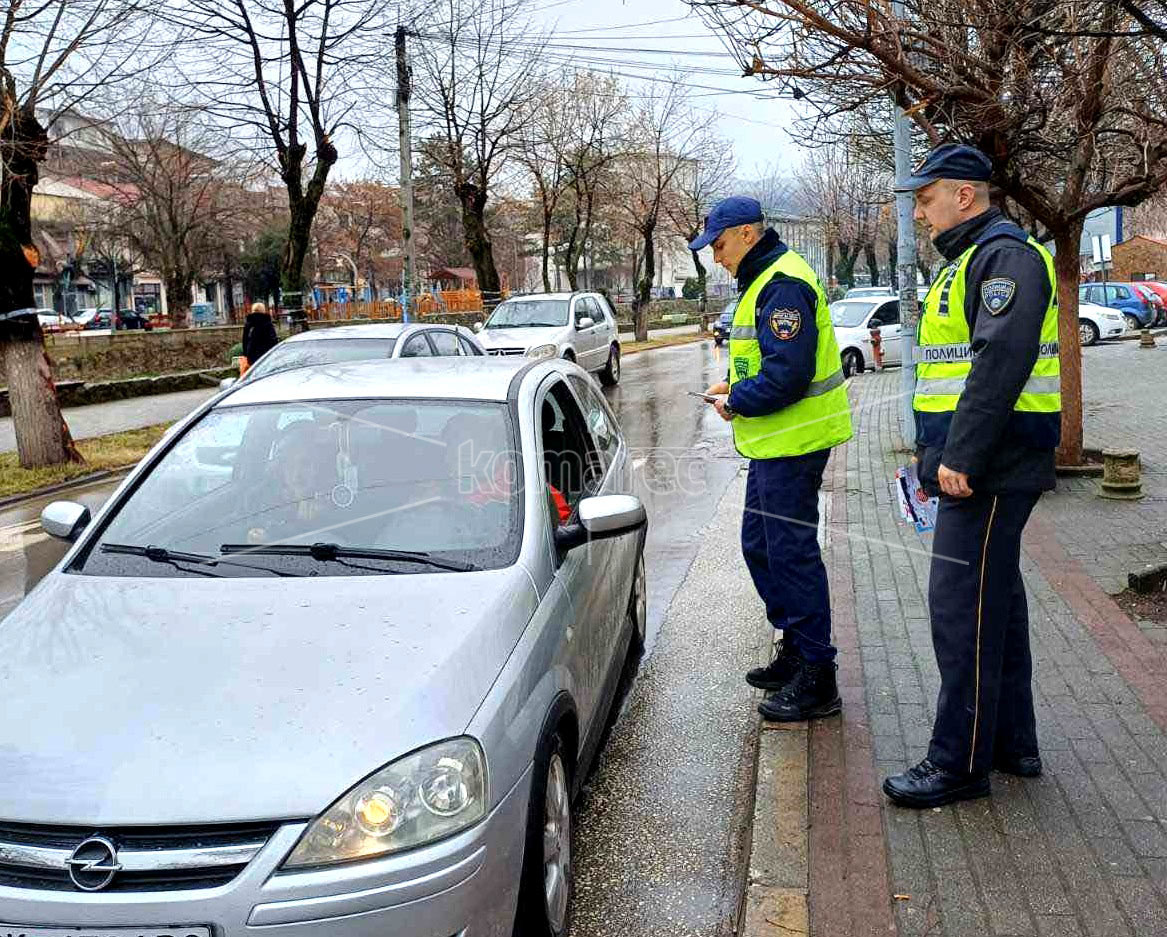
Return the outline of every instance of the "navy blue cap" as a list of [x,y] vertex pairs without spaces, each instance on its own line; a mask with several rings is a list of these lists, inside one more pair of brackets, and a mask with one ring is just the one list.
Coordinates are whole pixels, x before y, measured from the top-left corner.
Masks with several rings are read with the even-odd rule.
[[724,199],[714,205],[705,220],[705,231],[689,244],[689,249],[695,251],[700,250],[712,243],[724,231],[735,226],[763,222],[763,215],[761,205],[756,199],[742,196],[733,196]]
[[992,173],[992,162],[986,154],[975,147],[964,144],[944,144],[933,149],[919,166],[914,169],[912,175],[901,185],[895,187],[896,192],[915,191],[941,179],[976,181],[988,181]]

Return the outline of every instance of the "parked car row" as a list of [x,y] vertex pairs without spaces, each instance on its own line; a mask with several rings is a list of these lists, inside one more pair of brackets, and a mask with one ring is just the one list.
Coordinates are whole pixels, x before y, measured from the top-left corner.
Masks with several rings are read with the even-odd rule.
[[1128,329],[1135,330],[1167,323],[1167,285],[1153,281],[1134,282],[1093,282],[1079,285],[1079,300],[1118,310],[1124,317]]

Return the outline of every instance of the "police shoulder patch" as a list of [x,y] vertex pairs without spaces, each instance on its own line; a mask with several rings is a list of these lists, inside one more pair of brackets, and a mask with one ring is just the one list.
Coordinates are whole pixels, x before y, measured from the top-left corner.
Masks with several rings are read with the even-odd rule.
[[800,332],[802,315],[799,310],[791,308],[781,308],[773,311],[770,316],[770,328],[777,339],[785,341],[793,339]]
[[1005,277],[998,277],[985,280],[981,287],[982,300],[991,315],[997,315],[1004,312],[1009,306],[1016,292],[1017,285],[1015,280]]

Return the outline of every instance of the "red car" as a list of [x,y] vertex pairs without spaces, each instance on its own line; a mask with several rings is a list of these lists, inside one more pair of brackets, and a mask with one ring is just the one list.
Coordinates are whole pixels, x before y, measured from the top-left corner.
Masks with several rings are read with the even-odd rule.
[[1160,325],[1167,324],[1167,283],[1156,281],[1138,281],[1135,285],[1153,293],[1160,298],[1159,313],[1155,324]]

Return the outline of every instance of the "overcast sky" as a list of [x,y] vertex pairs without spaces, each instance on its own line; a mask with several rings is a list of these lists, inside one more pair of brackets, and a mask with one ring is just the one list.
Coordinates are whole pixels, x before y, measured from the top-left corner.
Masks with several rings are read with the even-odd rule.
[[590,46],[577,55],[591,59],[594,67],[641,78],[621,77],[632,88],[649,77],[669,72],[674,65],[684,70],[692,87],[693,104],[716,114],[718,133],[729,141],[736,154],[740,176],[750,177],[769,164],[790,171],[803,161],[801,151],[784,130],[793,115],[791,101],[764,98],[740,92],[777,91],[778,85],[744,77],[719,37],[681,0],[535,0],[535,18],[545,26],[557,55],[563,46]]

